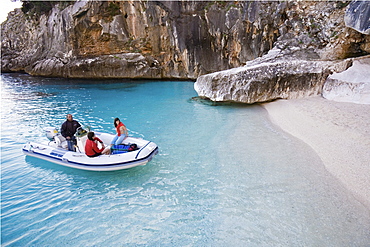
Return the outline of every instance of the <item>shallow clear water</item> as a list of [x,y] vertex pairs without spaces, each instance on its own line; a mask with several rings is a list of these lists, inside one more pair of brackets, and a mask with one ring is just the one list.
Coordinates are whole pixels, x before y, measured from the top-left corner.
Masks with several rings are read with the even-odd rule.
[[[342,185],[325,170],[319,157],[305,144],[282,131],[271,123],[265,110],[259,105],[249,106],[232,104],[214,105],[190,98],[196,96],[192,82],[152,81],[102,81],[35,78],[20,74],[2,74],[1,85],[1,246],[367,246],[370,242],[370,212],[354,199]],[[159,145],[159,154],[146,166],[115,172],[90,172],[64,167],[34,158],[26,157],[21,153],[22,144],[31,140],[44,140],[42,128],[52,126],[60,127],[68,112],[80,122],[96,130],[114,133],[113,119],[118,116],[127,126],[131,135],[153,141]]]

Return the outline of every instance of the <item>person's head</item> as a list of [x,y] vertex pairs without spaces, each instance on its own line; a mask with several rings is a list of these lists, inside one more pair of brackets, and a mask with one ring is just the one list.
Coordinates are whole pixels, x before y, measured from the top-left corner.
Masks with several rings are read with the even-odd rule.
[[94,141],[94,136],[95,136],[94,132],[88,132],[87,136],[89,140]]
[[71,114],[67,114],[66,117],[68,121],[72,121],[73,120],[73,116]]
[[120,119],[119,118],[115,118],[114,121],[114,126],[117,127],[120,122]]

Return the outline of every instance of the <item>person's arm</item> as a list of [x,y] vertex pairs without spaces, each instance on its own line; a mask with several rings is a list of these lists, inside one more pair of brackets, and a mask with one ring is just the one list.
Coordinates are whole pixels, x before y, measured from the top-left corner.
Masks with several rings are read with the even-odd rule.
[[74,120],[73,119],[72,126],[73,132],[76,133],[78,128],[81,127],[81,126],[78,121]]
[[66,138],[66,132],[65,134],[66,130],[66,123],[64,122],[61,127],[61,135]]
[[125,134],[126,138],[128,136],[128,132],[126,127],[123,125],[120,127],[120,132],[121,134]]
[[105,147],[103,141],[100,141],[102,140],[97,137],[95,137],[94,140],[100,142],[103,148]]
[[103,142],[101,141],[102,140],[97,137],[95,137],[94,140],[99,142],[103,144]]
[[100,153],[105,149],[103,148],[99,149],[96,143],[94,141],[92,147],[92,148],[94,152],[99,153]]

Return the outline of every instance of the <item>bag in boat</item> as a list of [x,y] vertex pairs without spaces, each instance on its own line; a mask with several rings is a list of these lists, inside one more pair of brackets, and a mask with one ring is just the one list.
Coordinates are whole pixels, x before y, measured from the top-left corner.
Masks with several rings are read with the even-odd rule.
[[128,152],[133,151],[138,149],[136,144],[120,144],[118,145],[113,145],[111,148],[111,154],[119,154]]

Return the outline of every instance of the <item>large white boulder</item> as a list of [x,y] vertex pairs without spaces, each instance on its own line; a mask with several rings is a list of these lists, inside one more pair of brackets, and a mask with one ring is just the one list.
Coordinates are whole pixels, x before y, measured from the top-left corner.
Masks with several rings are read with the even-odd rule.
[[334,61],[306,60],[299,59],[292,57],[275,57],[268,53],[267,56],[249,62],[246,66],[200,76],[195,83],[194,87],[200,97],[207,98],[213,101],[227,101],[253,104],[252,103],[271,101],[277,99],[288,99],[301,98],[310,96],[321,95],[323,86],[327,77],[334,72],[339,72],[344,70],[349,67],[350,60]]
[[353,65],[346,70],[340,73],[335,73],[329,76],[326,81],[323,90],[322,94],[324,98],[331,100],[342,102],[349,102],[363,104],[370,104],[370,56],[360,59],[356,59],[353,61]]

